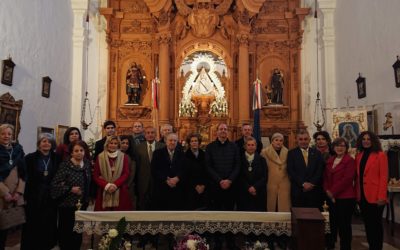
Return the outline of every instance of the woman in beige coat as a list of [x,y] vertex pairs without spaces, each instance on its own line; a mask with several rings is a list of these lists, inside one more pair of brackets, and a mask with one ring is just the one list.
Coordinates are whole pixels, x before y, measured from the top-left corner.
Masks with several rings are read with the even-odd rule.
[[[12,142],[14,127],[9,124],[2,124],[0,127],[0,211],[14,204],[20,207],[24,202],[23,195],[25,187],[25,169],[24,152],[22,147],[20,144]],[[0,249],[4,249],[8,231],[9,228],[3,227],[0,230]]]
[[267,195],[267,212],[289,212],[291,207],[290,198],[290,183],[287,171],[287,158],[288,150],[283,144],[284,138],[282,134],[278,133],[274,133],[271,139],[271,144],[262,151],[261,155],[266,159],[268,167]]

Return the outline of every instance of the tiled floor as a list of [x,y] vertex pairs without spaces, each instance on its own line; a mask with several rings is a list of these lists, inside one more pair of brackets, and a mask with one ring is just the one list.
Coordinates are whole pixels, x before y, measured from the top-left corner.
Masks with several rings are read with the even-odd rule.
[[[393,226],[385,221],[384,224],[385,235],[384,236],[384,250],[396,250],[396,249],[400,250],[400,225],[396,224]],[[353,233],[352,250],[368,250],[368,245],[366,241],[364,227],[358,220],[354,220],[353,229]],[[20,229],[15,231],[10,233],[8,238],[6,250],[19,250]],[[84,236],[84,241],[82,249],[90,249],[90,236]],[[393,229],[394,236],[391,236],[391,230]],[[149,246],[145,249],[156,249]],[[159,247],[159,250],[165,250],[161,247]],[[98,241],[98,237],[96,237],[96,242]],[[139,249],[135,247],[134,250]],[[338,245],[336,249],[339,249]],[[59,248],[55,248],[55,250]]]

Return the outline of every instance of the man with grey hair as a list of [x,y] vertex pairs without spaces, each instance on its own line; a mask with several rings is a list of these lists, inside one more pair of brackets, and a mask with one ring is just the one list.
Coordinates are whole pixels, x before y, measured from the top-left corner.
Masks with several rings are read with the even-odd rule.
[[[244,143],[245,139],[252,137],[253,132],[253,128],[250,124],[246,123],[243,123],[241,129],[242,137],[239,139],[235,141],[235,142],[239,149],[241,153],[244,153]],[[262,142],[256,138],[257,146],[257,153],[260,154],[262,150],[263,146]]]
[[162,126],[161,124],[160,131],[160,138],[159,142],[163,143],[165,144],[166,142],[164,138],[165,138],[168,134],[173,132],[173,128],[172,125],[168,124],[163,124]]
[[308,147],[311,139],[307,130],[302,129],[298,131],[296,138],[298,146],[288,152],[287,165],[287,169],[291,184],[291,199],[293,207],[308,207],[321,208],[322,204],[323,191],[322,190],[322,179],[324,168],[324,162],[321,153],[314,148]]
[[178,136],[174,133],[170,133],[165,136],[166,143],[166,147],[159,149],[154,152],[153,159],[151,164],[154,183],[154,194],[155,208],[159,210],[183,210],[183,192],[181,183],[184,154],[181,148],[177,147],[178,143]]

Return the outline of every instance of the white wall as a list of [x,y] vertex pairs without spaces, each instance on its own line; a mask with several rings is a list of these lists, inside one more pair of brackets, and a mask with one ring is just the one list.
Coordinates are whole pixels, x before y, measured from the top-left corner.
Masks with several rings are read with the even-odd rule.
[[[396,59],[396,55],[400,55],[400,17],[398,11],[400,8],[400,1],[396,0],[386,0],[382,1],[370,0],[337,0],[336,18],[336,47],[337,69],[337,102],[339,106],[346,106],[345,96],[351,96],[350,105],[371,105],[381,103],[400,101],[400,88],[395,88],[394,75],[392,65]],[[367,89],[367,97],[362,99],[358,99],[355,81],[360,71],[366,79]]]
[[[62,0],[54,0],[50,1],[40,0],[31,1],[25,0],[0,0],[0,60],[6,59],[10,54],[15,64],[13,84],[11,87],[0,84],[0,95],[9,92],[18,100],[22,99],[24,103],[20,117],[21,129],[19,140],[27,153],[36,150],[37,127],[42,126],[55,128],[57,124],[68,125],[70,120],[71,94],[72,50],[72,14],[70,1]],[[41,97],[42,83],[42,76],[49,76],[52,80],[50,98]]]

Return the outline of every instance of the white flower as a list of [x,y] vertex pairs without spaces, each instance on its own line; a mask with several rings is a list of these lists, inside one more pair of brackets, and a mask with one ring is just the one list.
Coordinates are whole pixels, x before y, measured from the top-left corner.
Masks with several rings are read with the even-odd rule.
[[192,250],[196,250],[196,248],[197,242],[194,240],[188,239],[190,240],[187,240],[186,244],[188,249]]
[[118,231],[115,229],[110,229],[108,233],[110,237],[110,238],[114,238],[118,236]]
[[263,246],[262,245],[260,241],[256,241],[255,245],[254,246],[258,248]]

